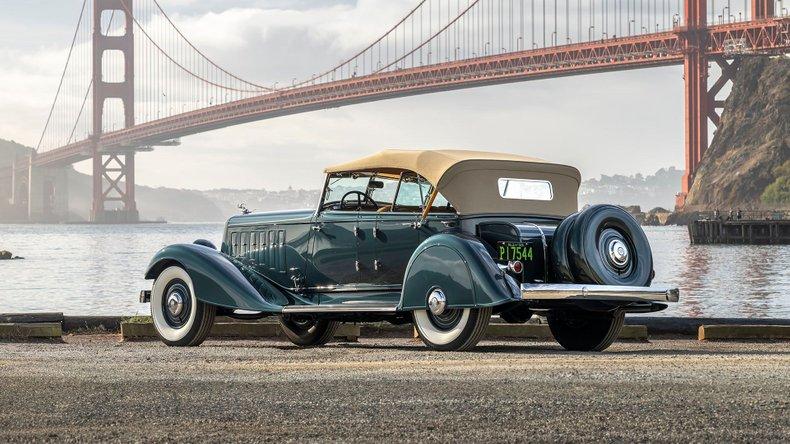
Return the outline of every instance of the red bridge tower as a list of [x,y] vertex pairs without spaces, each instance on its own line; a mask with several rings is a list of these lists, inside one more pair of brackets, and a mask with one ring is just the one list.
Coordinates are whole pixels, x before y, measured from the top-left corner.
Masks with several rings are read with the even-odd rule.
[[[724,102],[715,97],[729,81],[733,81],[740,64],[738,58],[729,63],[723,56],[709,57],[706,51],[708,47],[709,31],[707,21],[707,0],[684,0],[685,29],[681,31],[684,54],[685,108],[685,173],[683,177],[681,190],[676,199],[676,209],[682,209],[687,195],[692,186],[696,172],[708,146],[708,118],[714,125],[719,126],[720,114],[717,110],[723,108]],[[756,20],[774,17],[774,0],[752,0],[751,9],[751,19]],[[722,70],[720,78],[708,90],[708,69],[710,60],[717,63]]]
[[[124,128],[134,127],[134,26],[132,14],[134,0],[94,0],[93,21],[93,49],[92,66],[93,96],[93,195],[91,217],[92,222],[137,222],[139,218],[134,195],[135,180],[134,175],[134,146],[106,153],[98,143],[103,131],[103,119],[107,99],[120,99],[123,105]],[[106,82],[102,75],[103,61],[107,51],[118,51],[122,54],[124,78],[119,82]],[[124,17],[125,29],[123,35],[106,35],[106,30],[102,32],[102,14],[105,10]],[[109,202],[118,202],[122,205],[109,209],[105,206]],[[111,62],[118,58],[110,58]]]

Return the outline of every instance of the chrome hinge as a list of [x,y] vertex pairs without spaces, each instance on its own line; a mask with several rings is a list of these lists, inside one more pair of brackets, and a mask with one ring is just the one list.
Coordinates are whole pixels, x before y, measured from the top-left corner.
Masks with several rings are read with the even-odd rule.
[[304,276],[299,268],[295,267],[292,267],[287,270],[291,273],[291,279],[294,285],[294,289],[297,291],[301,291],[303,288],[304,280]]
[[361,268],[361,265],[359,260],[356,260],[355,263],[355,268],[357,272],[359,272]]
[[358,237],[359,235],[359,228],[358,226],[354,226],[353,229],[353,233],[355,237]]
[[382,266],[381,262],[377,259],[373,261],[373,267],[375,271],[380,271],[382,267]]
[[311,225],[311,229],[314,231],[321,231],[323,227],[323,223],[317,223],[319,224],[315,224]]

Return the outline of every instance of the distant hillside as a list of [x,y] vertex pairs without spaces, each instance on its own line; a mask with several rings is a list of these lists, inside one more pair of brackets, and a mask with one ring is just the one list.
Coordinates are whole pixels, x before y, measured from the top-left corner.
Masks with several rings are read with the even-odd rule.
[[[218,189],[207,191],[190,190],[137,185],[136,190],[137,204],[142,220],[153,220],[162,219],[172,222],[223,222],[231,215],[239,213],[238,205],[243,202],[248,209],[261,211],[311,207],[316,206],[320,190],[295,190],[291,189],[279,191]],[[69,167],[68,177],[69,203],[69,221],[88,221],[91,205],[92,181],[90,176],[76,171]],[[10,164],[16,156],[20,158],[28,155],[32,149],[12,141],[0,139],[0,167]],[[6,202],[0,200],[0,220],[4,214]]]
[[20,158],[28,156],[32,149],[16,142],[2,139],[0,139],[0,167],[8,167],[12,161],[14,161],[15,157]]
[[[306,208],[313,208],[319,200],[320,190],[298,190],[292,189],[273,191],[262,189],[214,189],[206,191],[177,189],[161,187],[156,188],[138,185],[136,189],[137,204],[142,220],[164,219],[173,222],[223,222],[231,215],[239,213],[238,205],[242,203],[250,210],[261,211]],[[643,176],[639,174],[631,176],[616,175],[612,176],[603,175],[598,179],[583,181],[580,192],[580,205],[599,203],[610,203],[622,205],[640,205],[644,211],[656,207],[673,208],[674,196],[678,191],[682,172],[673,168],[659,170],[653,175]],[[89,218],[92,182],[90,176],[70,169],[68,178],[70,221],[83,221]],[[14,155],[25,156],[31,149],[16,143],[0,139],[0,165],[9,164]]]
[[[138,209],[142,220],[153,220],[162,219],[172,222],[206,222],[225,221],[227,212],[221,210],[219,205],[199,191],[177,189],[161,187],[155,188],[138,185],[135,190]],[[69,176],[69,206],[72,220],[88,220],[91,206],[91,197],[92,181],[91,176],[72,170]]]
[[580,205],[607,203],[627,206],[632,205],[638,205],[645,211],[657,207],[672,209],[674,205],[675,195],[679,192],[683,171],[671,167],[660,169],[651,175],[645,176],[638,174],[629,176],[619,175],[609,176],[603,175],[598,179],[590,179],[583,182],[580,187],[579,200]]

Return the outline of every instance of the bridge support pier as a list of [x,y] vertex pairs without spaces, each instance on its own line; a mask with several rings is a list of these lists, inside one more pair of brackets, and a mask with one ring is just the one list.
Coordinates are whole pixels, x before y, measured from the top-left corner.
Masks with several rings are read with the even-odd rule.
[[[136,205],[134,191],[134,152],[124,153],[104,154],[98,153],[94,154],[93,163],[93,197],[92,222],[99,223],[135,223],[139,221],[139,215]],[[107,202],[111,207],[107,208]]]
[[15,216],[19,218],[27,218],[29,212],[28,208],[29,188],[29,166],[22,169],[18,168],[17,162],[14,162],[11,167],[11,173],[12,177],[11,182],[11,196],[10,203],[15,212]]
[[31,163],[29,167],[27,186],[27,220],[33,222],[60,222],[68,219],[68,167],[36,167]]

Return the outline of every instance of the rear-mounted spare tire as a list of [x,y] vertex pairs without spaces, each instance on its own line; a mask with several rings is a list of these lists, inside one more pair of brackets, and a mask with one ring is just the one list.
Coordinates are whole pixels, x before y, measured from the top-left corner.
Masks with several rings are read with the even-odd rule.
[[551,263],[554,279],[559,282],[589,283],[607,285],[649,286],[654,274],[651,248],[643,230],[635,219],[623,209],[612,205],[594,205],[565,219],[557,229],[553,238]]
[[631,215],[621,208],[611,205],[596,205],[583,210],[576,220],[569,234],[568,252],[572,270],[577,282],[585,282],[610,285],[649,286],[654,275],[652,253],[647,237],[639,224]]

